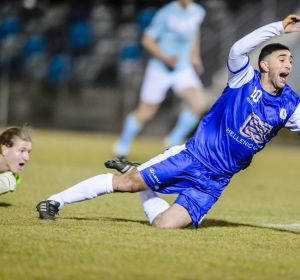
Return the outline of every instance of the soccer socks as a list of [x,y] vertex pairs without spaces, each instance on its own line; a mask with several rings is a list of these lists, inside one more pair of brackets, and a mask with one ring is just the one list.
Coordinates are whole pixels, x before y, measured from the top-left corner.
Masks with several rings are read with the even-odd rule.
[[94,198],[101,195],[113,192],[113,188],[112,183],[113,174],[109,173],[106,174],[98,175],[90,178],[86,180],[82,181],[67,189],[61,192],[51,196],[46,199],[49,200],[53,200],[59,202],[60,204],[59,208],[61,209],[64,205],[64,204],[68,204],[72,203],[86,200]]
[[[52,200],[56,201],[60,203],[59,209],[63,208],[65,204],[68,204],[82,201],[91,199],[104,194],[112,193],[113,189],[112,182],[113,174],[108,173],[106,174],[98,175],[90,178],[86,180],[82,181],[67,189],[59,193],[53,195],[47,198],[47,200]],[[139,193],[143,208],[145,213],[148,218],[150,224],[152,224],[155,218],[161,213],[168,209],[170,205],[156,193],[151,190],[152,189],[148,189]]]
[[114,154],[117,156],[127,156],[128,153],[130,148],[131,143],[133,140],[141,130],[142,129],[142,125],[135,120],[132,114],[129,114],[126,118],[122,132],[120,138],[114,146]]
[[156,193],[151,190],[152,189],[148,189],[139,193],[140,198],[145,213],[148,218],[150,224],[152,224],[154,220],[157,216],[158,215],[166,210],[170,207],[170,205]]
[[166,138],[165,141],[166,146],[169,147],[176,145],[182,144],[182,143],[188,135],[195,128],[198,123],[199,119],[199,117],[190,110],[186,108],[181,111],[174,128],[172,130]]

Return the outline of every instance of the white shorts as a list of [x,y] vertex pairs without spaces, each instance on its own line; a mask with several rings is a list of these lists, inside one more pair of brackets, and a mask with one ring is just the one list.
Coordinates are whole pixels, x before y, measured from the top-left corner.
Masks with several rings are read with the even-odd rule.
[[147,66],[142,86],[141,87],[141,94],[140,99],[144,102],[152,104],[158,104],[162,102],[165,98],[167,93],[170,88],[177,94],[181,91],[187,88],[197,88],[202,86],[202,83],[200,79],[193,68],[188,68],[181,71],[166,71],[149,66]]

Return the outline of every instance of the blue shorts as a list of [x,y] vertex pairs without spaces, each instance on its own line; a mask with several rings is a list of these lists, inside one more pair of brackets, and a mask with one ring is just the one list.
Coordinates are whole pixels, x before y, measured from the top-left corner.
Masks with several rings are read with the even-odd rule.
[[138,169],[145,182],[153,191],[166,194],[179,194],[175,202],[187,209],[195,226],[199,225],[206,214],[218,199],[225,187],[229,184],[230,178],[219,175],[210,170],[197,159],[186,149],[185,145],[180,146],[175,146],[167,150],[163,153],[153,158],[139,166]]

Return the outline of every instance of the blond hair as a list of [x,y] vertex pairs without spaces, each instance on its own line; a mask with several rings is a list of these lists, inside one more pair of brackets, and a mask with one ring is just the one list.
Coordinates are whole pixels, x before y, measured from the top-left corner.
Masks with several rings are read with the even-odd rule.
[[26,125],[24,125],[20,127],[11,127],[4,130],[0,135],[0,144],[1,146],[4,145],[8,147],[12,147],[14,144],[15,139],[18,138],[25,141],[30,142],[32,142],[31,137],[28,130],[28,126]]

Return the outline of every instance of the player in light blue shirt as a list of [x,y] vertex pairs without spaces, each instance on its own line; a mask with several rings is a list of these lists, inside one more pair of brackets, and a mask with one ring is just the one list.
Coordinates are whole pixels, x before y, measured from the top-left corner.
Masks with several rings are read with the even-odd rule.
[[[287,46],[275,43],[267,45],[262,49],[258,59],[259,71],[253,69],[250,63],[248,54],[259,45],[271,38],[283,33],[300,32],[300,28],[295,25],[300,21],[300,16],[289,15],[283,21],[272,23],[257,29],[235,43],[230,51],[228,59],[228,69],[229,77],[227,85],[220,97],[201,121],[195,134],[185,145],[175,146],[126,173],[121,175],[105,174],[96,176],[82,182],[39,203],[37,207],[41,219],[53,219],[58,211],[65,204],[88,199],[111,192],[140,192],[144,210],[151,225],[164,228],[182,228],[192,224],[198,226],[208,211],[216,202],[234,174],[245,168],[249,165],[254,154],[262,150],[267,143],[275,136],[281,128],[287,128],[300,134],[300,98],[287,84],[287,79],[291,73],[293,57]],[[170,205],[156,193],[179,194],[173,205]]]
[[203,72],[203,67],[200,55],[200,28],[205,16],[205,11],[203,7],[195,3],[191,0],[177,0],[167,4],[157,11],[151,23],[146,29],[143,34],[142,43],[146,50],[148,50],[152,57],[149,61],[146,68],[143,82],[141,87],[139,104],[135,110],[127,115],[120,137],[113,147],[114,154],[118,157],[127,157],[129,153],[132,142],[147,122],[153,118],[166,97],[168,91],[171,87],[174,93],[178,95],[184,102],[183,108],[174,127],[165,140],[165,145],[168,147],[175,145],[182,144],[187,136],[197,125],[200,117],[206,108],[202,85],[199,75]]
[[[205,16],[205,10],[199,5],[190,1],[174,1],[168,4],[159,10],[155,16],[152,22],[145,31],[145,35],[157,40],[157,44],[159,48],[159,52],[163,53],[163,56],[158,54],[150,59],[149,64],[157,69],[168,71],[170,67],[175,71],[182,70],[191,67],[192,61],[191,52],[195,38],[195,34],[199,32],[199,27]],[[173,61],[169,62],[165,57],[175,57],[178,62],[174,65]],[[181,3],[186,2],[185,7]]]

